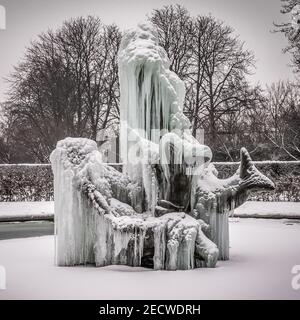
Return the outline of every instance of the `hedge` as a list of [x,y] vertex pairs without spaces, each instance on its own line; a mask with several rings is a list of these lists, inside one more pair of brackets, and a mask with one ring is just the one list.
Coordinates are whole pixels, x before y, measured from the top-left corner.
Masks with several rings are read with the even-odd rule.
[[[46,201],[53,200],[53,176],[50,164],[8,164],[6,165],[0,165],[0,201]],[[269,192],[263,192],[253,195],[250,200],[269,201],[300,201],[300,161],[281,162],[277,161],[267,161],[265,162],[255,162],[256,167],[274,181],[276,185],[275,191]],[[233,174],[237,169],[239,164],[234,162],[223,162],[225,163],[216,162],[215,165],[219,173],[219,178],[226,178]]]
[[34,164],[30,165],[24,164],[18,165],[9,164],[5,165],[0,165],[0,201],[48,201],[53,200],[53,176],[51,166],[48,164]]

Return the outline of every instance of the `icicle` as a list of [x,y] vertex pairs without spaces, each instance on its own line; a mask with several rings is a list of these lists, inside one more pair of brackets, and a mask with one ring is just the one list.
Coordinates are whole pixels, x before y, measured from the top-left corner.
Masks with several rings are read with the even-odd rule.
[[178,241],[174,239],[170,239],[167,243],[167,247],[168,251],[166,267],[167,270],[177,270],[177,265],[178,249],[179,245]]
[[122,256],[122,250],[127,251],[128,244],[130,240],[131,236],[128,232],[116,229],[114,231],[113,229],[113,234],[114,252],[113,263],[116,264],[120,263],[122,264],[127,262]]
[[159,224],[153,228],[154,236],[154,254],[153,258],[154,268],[155,270],[164,269],[165,263],[165,257],[166,237],[166,230],[165,225],[160,223],[161,224]]
[[228,260],[229,258],[229,225],[228,221],[229,217],[229,212],[221,214],[217,214],[217,226],[216,243],[219,249],[219,259],[222,260]]

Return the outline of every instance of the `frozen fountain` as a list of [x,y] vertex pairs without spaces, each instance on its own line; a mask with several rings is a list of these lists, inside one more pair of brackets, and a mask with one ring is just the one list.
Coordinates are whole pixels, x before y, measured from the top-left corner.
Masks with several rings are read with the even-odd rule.
[[189,121],[184,115],[182,110],[185,94],[184,84],[175,73],[169,70],[169,62],[165,50],[158,45],[156,34],[151,25],[141,23],[137,29],[127,32],[123,37],[119,52],[119,75],[121,92],[120,111],[120,150],[123,166],[123,173],[103,162],[101,154],[97,149],[96,142],[83,138],[67,138],[59,142],[50,157],[54,174],[56,250],[56,263],[60,266],[68,266],[86,264],[101,266],[120,264],[171,270],[201,267],[215,267],[218,259],[229,260],[229,241],[228,218],[232,210],[243,203],[252,191],[275,188],[273,183],[255,168],[246,149],[242,147],[240,166],[236,174],[227,179],[218,179],[215,167],[210,163],[212,156],[210,148],[199,143],[191,134]]

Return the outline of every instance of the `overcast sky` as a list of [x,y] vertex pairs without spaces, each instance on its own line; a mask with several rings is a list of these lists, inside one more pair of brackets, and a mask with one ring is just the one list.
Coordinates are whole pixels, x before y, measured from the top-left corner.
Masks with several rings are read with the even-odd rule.
[[286,43],[283,35],[278,33],[271,33],[274,21],[282,21],[283,17],[280,13],[280,0],[172,0],[81,0],[0,0],[0,4],[6,8],[6,30],[0,30],[0,101],[4,100],[7,86],[3,78],[12,71],[12,66],[17,64],[22,57],[26,46],[42,32],[50,28],[56,28],[61,25],[64,20],[73,17],[90,14],[99,16],[105,24],[114,22],[120,26],[122,30],[134,26],[140,21],[144,20],[146,15],[154,8],[159,8],[166,4],[177,3],[184,5],[193,15],[210,13],[214,16],[224,21],[235,29],[241,40],[245,41],[246,47],[254,52],[257,60],[257,68],[252,80],[264,84],[269,84],[280,79],[293,79],[294,77],[289,66],[289,56],[281,52]]

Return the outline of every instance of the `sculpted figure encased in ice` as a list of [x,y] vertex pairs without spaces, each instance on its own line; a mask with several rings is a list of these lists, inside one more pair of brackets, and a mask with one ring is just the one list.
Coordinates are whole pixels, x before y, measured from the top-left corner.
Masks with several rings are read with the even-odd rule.
[[236,207],[244,202],[251,191],[261,189],[274,189],[273,183],[255,168],[246,149],[242,148],[240,168],[234,176],[224,180],[218,179],[216,170],[210,162],[212,155],[210,148],[199,143],[191,134],[189,121],[184,115],[182,110],[185,93],[184,84],[175,73],[169,70],[169,62],[165,50],[158,45],[156,34],[152,26],[147,24],[140,24],[137,28],[124,34],[119,52],[119,74],[121,94],[120,109],[121,124],[120,135],[121,156],[124,164],[122,173],[107,164],[103,163],[95,142],[85,138],[67,138],[57,143],[57,147],[50,156],[54,175],[56,247],[56,264],[65,266],[91,263],[101,266],[112,264],[122,264],[172,270],[200,267],[214,267],[219,259],[229,259],[229,252],[228,214]]

